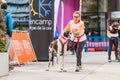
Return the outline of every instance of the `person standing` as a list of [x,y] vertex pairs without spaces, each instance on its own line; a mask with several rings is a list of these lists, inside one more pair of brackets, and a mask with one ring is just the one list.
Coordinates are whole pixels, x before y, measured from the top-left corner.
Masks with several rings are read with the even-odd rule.
[[67,25],[63,31],[64,32],[68,30],[69,30],[74,33],[75,38],[72,42],[74,43],[74,47],[76,55],[76,67],[75,72],[79,72],[82,67],[81,59],[82,57],[82,53],[84,46],[85,45],[87,40],[85,32],[85,27],[84,23],[81,19],[81,15],[79,11],[75,11],[73,14],[73,19],[69,21]]
[[[0,11],[3,13],[5,17],[4,18],[4,22],[6,26],[6,40],[7,42],[6,47],[9,54],[10,40],[11,42],[12,32],[13,28],[12,17],[10,13],[6,11],[7,7],[7,3],[2,3],[1,6],[1,10]],[[9,66],[9,70],[13,69],[13,67],[11,66]]]
[[3,3],[2,5],[1,3],[1,10],[5,16],[5,17],[4,21],[7,27],[7,34],[10,38],[12,35],[13,24],[12,21],[12,17],[10,13],[6,11],[7,7],[7,3]]
[[114,52],[115,56],[115,61],[118,62],[120,61],[118,58],[118,52],[117,54],[118,44],[118,35],[119,37],[118,31],[120,28],[120,26],[118,22],[113,22],[111,26],[109,27],[107,31],[107,35],[109,39],[109,45],[108,58],[108,62],[111,62],[111,53],[112,47],[114,44],[115,54]]

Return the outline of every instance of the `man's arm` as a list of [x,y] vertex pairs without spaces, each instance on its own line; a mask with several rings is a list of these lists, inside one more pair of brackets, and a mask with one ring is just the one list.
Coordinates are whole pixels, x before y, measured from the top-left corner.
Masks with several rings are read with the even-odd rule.
[[107,34],[108,38],[111,38],[110,31],[111,25],[107,30]]
[[12,17],[10,13],[8,13],[7,16],[7,33],[11,38],[12,34],[13,26],[12,20]]

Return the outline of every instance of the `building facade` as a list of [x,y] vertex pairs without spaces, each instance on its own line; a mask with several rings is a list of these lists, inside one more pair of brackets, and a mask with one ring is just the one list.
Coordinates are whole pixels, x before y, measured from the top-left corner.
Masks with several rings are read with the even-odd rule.
[[120,4],[119,6],[120,0],[82,0],[82,18],[85,23],[86,27],[86,34],[90,36],[104,36],[106,35],[106,31],[107,27],[111,24],[112,21],[115,21],[120,22],[120,18],[114,18],[116,19],[111,18],[111,13],[114,12],[119,11],[120,9]]
[[7,11],[8,11],[12,14],[13,20],[13,24],[15,29],[16,28],[23,29],[28,27],[29,25],[29,9],[30,11],[29,2],[31,0],[6,0],[8,5],[8,7]]
[[[111,16],[111,12],[118,11],[120,11],[120,4],[119,6],[120,0],[82,0],[82,19],[85,23],[86,27],[86,33],[87,35],[96,36],[106,35],[106,31],[108,24],[109,20],[110,22],[112,21]],[[11,12],[13,19],[14,28],[22,27],[26,28],[24,27],[29,27],[29,14],[30,8],[29,4],[30,0],[6,0],[8,5],[8,11]],[[119,22],[120,22],[120,18],[117,18],[119,19],[115,19]],[[64,0],[64,2],[66,1],[68,0]],[[56,1],[58,0],[54,0]]]

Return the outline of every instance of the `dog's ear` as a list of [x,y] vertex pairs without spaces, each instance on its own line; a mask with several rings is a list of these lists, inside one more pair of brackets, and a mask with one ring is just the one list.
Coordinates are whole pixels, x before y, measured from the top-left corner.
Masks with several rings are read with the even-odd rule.
[[65,31],[67,32],[64,32],[63,36],[68,38],[69,36],[70,31]]

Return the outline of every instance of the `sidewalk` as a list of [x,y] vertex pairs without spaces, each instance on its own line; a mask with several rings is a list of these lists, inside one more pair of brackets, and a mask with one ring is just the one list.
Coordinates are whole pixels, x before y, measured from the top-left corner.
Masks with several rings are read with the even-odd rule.
[[120,80],[120,62],[116,63],[117,62],[113,62],[111,63],[107,63],[103,65],[96,70],[91,73],[83,79],[81,80]]
[[[120,72],[120,62],[116,63],[118,62],[114,62],[108,63],[107,60],[107,52],[95,52],[93,53],[83,53],[82,60],[83,64],[82,67],[83,67],[81,71],[80,72],[76,72],[74,71],[75,69],[75,65],[76,59],[75,55],[70,55],[70,54],[65,57],[65,67],[67,70],[67,72],[58,72],[57,69],[56,65],[52,66],[51,65],[50,71],[45,71],[46,68],[48,64],[48,62],[43,62],[29,63],[24,65],[18,66],[16,66],[14,70],[10,71],[10,72],[8,76],[0,77],[0,80],[27,80],[25,79],[34,80],[120,80],[120,76],[119,78]],[[114,61],[114,54],[112,54],[112,58]]]

